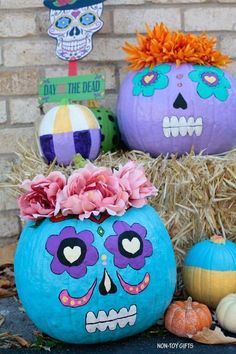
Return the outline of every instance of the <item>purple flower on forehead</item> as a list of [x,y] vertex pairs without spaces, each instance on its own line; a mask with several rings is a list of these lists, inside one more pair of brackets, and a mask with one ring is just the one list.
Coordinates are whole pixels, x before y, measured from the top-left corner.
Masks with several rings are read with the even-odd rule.
[[46,245],[46,249],[53,257],[53,259],[50,266],[53,273],[58,275],[67,272],[71,277],[76,278],[80,278],[84,276],[87,272],[87,267],[95,265],[98,260],[98,252],[96,248],[92,245],[94,238],[93,233],[87,230],[77,233],[74,227],[65,227],[60,233],[59,235],[53,235],[48,238]]
[[131,226],[125,222],[121,221],[118,221],[113,224],[113,228],[116,234],[107,238],[105,242],[105,246],[107,250],[111,252],[114,256],[114,263],[117,267],[121,268],[125,268],[129,265],[134,269],[141,269],[145,264],[145,258],[151,256],[153,252],[153,248],[151,242],[145,239],[147,234],[147,230],[140,223],[135,223]]

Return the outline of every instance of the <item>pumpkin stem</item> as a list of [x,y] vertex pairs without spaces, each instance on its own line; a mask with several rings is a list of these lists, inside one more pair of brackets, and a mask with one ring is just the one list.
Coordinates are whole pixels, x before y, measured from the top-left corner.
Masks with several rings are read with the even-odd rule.
[[100,106],[101,105],[97,102],[99,101],[93,100],[89,100],[88,103],[88,107],[91,108],[99,108]]
[[187,311],[190,310],[192,310],[192,298],[190,297],[189,296],[186,302],[186,306],[185,307]]
[[225,240],[226,241],[224,237],[220,235],[213,235],[210,239],[210,241],[216,244],[225,244]]

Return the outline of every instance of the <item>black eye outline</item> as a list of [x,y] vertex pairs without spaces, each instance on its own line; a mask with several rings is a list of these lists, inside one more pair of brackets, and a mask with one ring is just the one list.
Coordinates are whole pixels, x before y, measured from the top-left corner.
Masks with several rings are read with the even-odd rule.
[[[60,19],[59,17],[55,23],[55,27],[59,30],[64,30],[69,27],[72,21],[72,19],[68,16],[61,16]],[[69,20],[69,22],[66,26],[62,27],[58,27],[58,24],[60,20],[64,20],[63,19]]]
[[[62,265],[70,267],[74,266],[78,266],[82,264],[86,256],[87,250],[87,249],[86,245],[84,241],[78,238],[73,237],[71,238],[63,239],[58,248],[57,255],[58,259]],[[71,263],[66,257],[64,253],[65,248],[67,248],[68,247],[74,250],[74,247],[80,247],[81,251],[81,254],[78,259]]]
[[[142,238],[141,238],[139,234],[133,231],[126,231],[119,235],[118,244],[118,248],[121,255],[127,258],[135,258],[141,256],[143,252],[143,247],[144,247]],[[126,250],[125,249],[122,243],[123,243],[123,240],[127,239],[131,243],[134,238],[138,239],[140,243],[140,248],[135,253],[131,253]]]
[[[97,17],[93,12],[89,12],[85,14],[82,14],[82,15],[79,19],[80,24],[85,27],[92,26],[90,25],[94,24],[97,18]],[[82,22],[84,17],[89,16],[87,15],[93,16],[93,21],[89,23],[85,24]]]

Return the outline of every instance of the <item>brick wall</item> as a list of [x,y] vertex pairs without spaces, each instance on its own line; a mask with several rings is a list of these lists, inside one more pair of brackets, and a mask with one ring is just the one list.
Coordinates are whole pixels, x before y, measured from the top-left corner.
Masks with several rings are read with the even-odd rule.
[[[14,152],[18,137],[33,139],[33,123],[40,118],[40,114],[37,104],[37,81],[40,76],[58,76],[67,74],[67,65],[55,56],[55,41],[47,36],[48,16],[49,10],[43,7],[42,0],[0,0],[0,182],[4,182],[9,169],[6,162],[15,159]],[[236,0],[113,0],[107,0],[103,17],[105,22],[103,29],[95,38],[93,52],[79,64],[80,73],[85,73],[100,69],[106,72],[107,78],[107,92],[105,104],[114,109],[118,87],[124,73],[124,55],[120,48],[126,39],[132,40],[136,30],[143,31],[146,23],[152,25],[159,21],[163,21],[172,28],[195,32],[202,31],[208,31],[219,38],[219,46],[231,56],[236,58]],[[4,191],[0,190],[0,245],[12,241],[20,230],[15,200],[7,195]],[[232,70],[236,73],[236,64],[232,63]]]

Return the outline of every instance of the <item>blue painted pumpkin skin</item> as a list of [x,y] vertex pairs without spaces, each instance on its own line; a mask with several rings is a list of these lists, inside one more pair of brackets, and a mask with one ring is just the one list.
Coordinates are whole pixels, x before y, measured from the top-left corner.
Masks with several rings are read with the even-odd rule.
[[[89,344],[116,340],[139,333],[154,325],[164,313],[172,298],[176,282],[176,266],[174,254],[170,239],[162,221],[154,209],[148,205],[140,209],[131,208],[121,217],[110,217],[99,224],[90,220],[69,219],[54,223],[47,219],[35,228],[33,221],[27,224],[20,238],[15,258],[15,272],[18,294],[28,315],[40,330],[57,339],[71,343]],[[85,256],[83,262],[87,264],[84,276],[82,267],[83,263],[72,271],[72,267],[65,267],[65,271],[52,265],[54,258],[61,256],[61,251],[52,256],[52,241],[57,241],[64,231],[76,232],[79,238],[86,229],[90,238],[94,236],[94,240],[88,249],[91,255],[90,264],[92,259],[97,259],[94,265],[88,265],[89,261]],[[76,245],[67,246],[63,251],[63,257],[70,251],[70,262],[75,261]],[[88,302],[84,305],[79,305],[82,301]],[[109,320],[106,324],[104,318]],[[62,301],[66,302],[65,306]]]
[[236,271],[236,245],[234,242],[227,240],[223,243],[219,243],[209,240],[205,240],[198,243],[191,248],[187,254],[184,263],[185,266],[197,267],[208,270],[221,271]]
[[203,303],[213,308],[216,308],[221,299],[227,295],[236,292],[236,245],[234,242],[227,240],[220,236],[214,236],[209,240],[205,240],[198,243],[191,248],[185,257],[183,271],[183,278],[185,287],[189,295],[195,300]]

